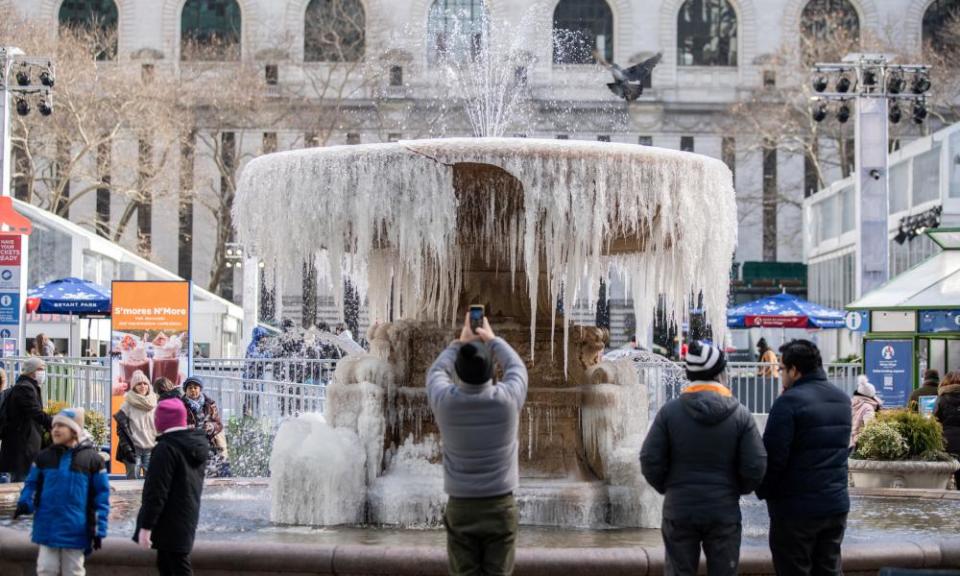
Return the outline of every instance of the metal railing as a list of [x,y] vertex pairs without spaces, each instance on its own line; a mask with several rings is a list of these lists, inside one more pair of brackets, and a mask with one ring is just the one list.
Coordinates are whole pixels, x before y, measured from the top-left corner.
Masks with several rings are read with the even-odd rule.
[[[731,363],[727,364],[728,384],[734,396],[754,414],[767,414],[773,403],[783,390],[780,378],[775,376],[777,365],[760,363]],[[671,362],[651,362],[649,363],[637,363],[637,368],[640,372],[641,381],[647,384],[651,399],[651,412],[655,412],[667,402],[679,396],[687,382],[683,365]],[[850,395],[856,390],[856,378],[862,371],[860,364],[828,364],[824,366],[830,381]]]
[[327,385],[332,379],[337,363],[337,359],[321,359],[299,358],[277,359],[218,359],[196,358],[194,362],[194,373],[203,377],[226,376],[255,380],[304,384]]
[[[250,416],[276,423],[283,418],[307,412],[323,411],[326,387],[332,380],[338,361],[333,359],[194,359],[194,373],[205,380],[205,392],[218,402],[225,418],[236,416]],[[109,420],[110,368],[107,358],[48,358],[47,362],[47,378],[42,390],[45,402],[60,402],[98,411]],[[756,363],[728,363],[728,383],[734,396],[754,414],[766,414],[781,391],[781,380],[774,376],[776,365]],[[687,382],[683,365],[664,359],[656,362],[639,362],[635,364],[642,382],[648,386],[651,413],[655,412],[667,402],[679,396]],[[850,395],[856,388],[856,378],[862,372],[859,364],[829,364],[824,367],[831,381]],[[24,358],[7,358],[1,360],[9,383],[14,382]]]
[[[103,358],[76,358],[52,357],[43,359],[46,365],[46,379],[41,388],[42,397],[45,403],[62,403],[70,406],[83,407],[87,410],[94,410],[100,413],[109,421],[109,400],[110,366]],[[19,375],[22,363],[28,358],[22,357],[1,358],[2,368],[6,375],[8,385],[13,385]]]

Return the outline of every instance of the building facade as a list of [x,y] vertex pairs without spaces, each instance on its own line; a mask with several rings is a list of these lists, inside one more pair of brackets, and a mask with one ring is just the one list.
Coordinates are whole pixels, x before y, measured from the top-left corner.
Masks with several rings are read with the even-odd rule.
[[[774,56],[822,23],[825,14],[841,14],[844,23],[858,34],[889,37],[907,52],[917,52],[960,1],[940,0],[549,0],[536,6],[514,0],[7,0],[17,11],[52,34],[65,25],[91,22],[117,31],[108,58],[120,66],[140,67],[144,74],[190,74],[212,63],[221,70],[220,82],[232,82],[230,70],[242,65],[262,72],[266,88],[281,104],[288,95],[297,95],[297,113],[262,128],[247,122],[216,131],[214,153],[202,154],[188,142],[166,168],[171,190],[193,188],[195,195],[158,194],[140,203],[119,242],[206,288],[221,274],[212,288],[229,299],[239,302],[241,274],[235,267],[218,269],[217,261],[232,260],[218,227],[229,214],[223,166],[237,172],[257,154],[312,146],[379,142],[432,135],[451,136],[470,134],[470,125],[456,120],[425,134],[423,114],[447,95],[437,74],[436,52],[459,49],[449,45],[452,30],[530,21],[523,49],[529,53],[529,65],[518,71],[529,90],[531,115],[516,136],[625,142],[692,151],[722,159],[734,171],[740,216],[737,261],[802,261],[804,246],[803,198],[812,192],[805,154],[766,145],[742,126],[730,126],[730,107],[779,82]],[[321,135],[306,121],[331,104],[329,94],[303,92],[314,77],[342,64],[361,60],[385,70],[372,86],[356,85],[336,102],[352,112]],[[663,56],[642,96],[628,105],[607,90],[610,74],[596,63],[596,56],[626,66],[658,53]],[[99,221],[112,231],[129,210],[108,192],[86,195],[71,205],[68,218],[93,230]],[[136,157],[141,165],[155,161],[156,152],[142,136],[113,146],[106,158]],[[282,301],[293,309],[304,300],[302,286],[287,281]],[[569,33],[574,37],[572,49],[561,49],[554,38]],[[612,283],[609,296],[622,300],[622,288]],[[822,176],[828,182],[842,175],[837,167]],[[483,12],[490,21],[479,24]]]

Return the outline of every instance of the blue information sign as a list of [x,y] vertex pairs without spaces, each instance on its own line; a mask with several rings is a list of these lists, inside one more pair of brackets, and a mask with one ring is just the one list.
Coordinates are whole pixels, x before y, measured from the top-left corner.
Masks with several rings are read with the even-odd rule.
[[864,366],[866,375],[876,388],[878,394],[884,403],[884,407],[893,408],[906,407],[912,386],[913,340],[866,340],[865,345]]
[[919,333],[925,333],[954,332],[960,332],[960,310],[922,310],[918,313],[920,318],[919,325]]
[[0,325],[18,325],[20,310],[19,303],[20,297],[18,293],[12,292],[0,292]]

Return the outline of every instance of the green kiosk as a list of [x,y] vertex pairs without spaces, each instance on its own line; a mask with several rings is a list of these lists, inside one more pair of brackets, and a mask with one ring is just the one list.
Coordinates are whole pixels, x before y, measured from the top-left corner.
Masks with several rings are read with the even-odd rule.
[[951,370],[960,370],[960,228],[930,230],[925,233],[943,250],[847,306],[847,328],[864,332],[863,351],[864,372],[875,386],[886,407],[905,407],[911,391],[921,383],[923,371],[929,368],[938,369],[942,375]]

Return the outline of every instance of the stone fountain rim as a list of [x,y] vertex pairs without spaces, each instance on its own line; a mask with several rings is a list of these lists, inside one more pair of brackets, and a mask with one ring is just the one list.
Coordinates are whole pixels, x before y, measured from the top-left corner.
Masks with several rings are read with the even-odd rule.
[[[260,575],[265,573],[402,575],[407,574],[446,574],[446,550],[435,547],[406,547],[367,545],[335,545],[273,544],[223,541],[198,541],[192,554],[194,569],[199,576],[226,573]],[[525,547],[517,550],[517,574],[553,574],[560,570],[577,569],[578,574],[612,576],[622,574],[656,575],[664,572],[664,551],[662,547],[581,548],[555,549]],[[955,568],[960,566],[960,539],[947,539],[938,541],[865,543],[844,545],[843,566],[846,572],[876,572],[884,566],[935,568]],[[141,549],[126,537],[108,537],[103,547],[88,560],[87,569],[91,575],[151,567],[155,564],[155,553]],[[0,527],[0,567],[27,572],[36,565],[37,549],[26,532]],[[753,574],[773,574],[773,568],[768,547],[748,546],[741,549],[740,569]]]
[[445,164],[474,163],[491,164],[482,161],[485,155],[538,156],[550,152],[558,158],[582,160],[584,152],[603,153],[603,157],[613,159],[618,157],[639,160],[660,160],[683,161],[730,170],[721,160],[700,154],[658,147],[627,143],[578,140],[561,140],[541,138],[495,137],[457,137],[402,140],[395,142],[318,147],[276,152],[260,156],[250,161],[248,166],[255,170],[262,164],[268,164],[273,160],[281,158],[301,158],[305,160],[317,160],[332,156],[341,160],[345,157],[360,156],[373,153],[388,155],[392,153],[403,156],[418,154]]

